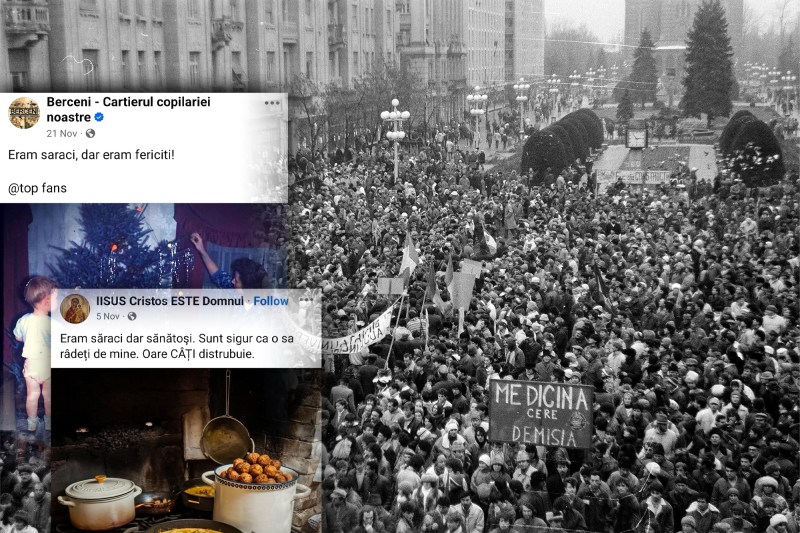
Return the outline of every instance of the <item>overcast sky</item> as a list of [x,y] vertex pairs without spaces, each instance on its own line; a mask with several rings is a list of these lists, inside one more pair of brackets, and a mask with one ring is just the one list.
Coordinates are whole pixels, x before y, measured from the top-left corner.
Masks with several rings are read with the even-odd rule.
[[[545,0],[545,14],[548,26],[564,22],[579,24],[584,23],[602,40],[612,42],[616,36],[624,33],[624,0]],[[760,17],[759,26],[767,30],[771,24],[777,25],[781,7],[787,1],[789,6],[787,12],[795,14],[789,18],[788,28],[793,28],[796,23],[796,14],[800,5],[797,0],[745,0],[746,5],[752,10],[756,18]]]

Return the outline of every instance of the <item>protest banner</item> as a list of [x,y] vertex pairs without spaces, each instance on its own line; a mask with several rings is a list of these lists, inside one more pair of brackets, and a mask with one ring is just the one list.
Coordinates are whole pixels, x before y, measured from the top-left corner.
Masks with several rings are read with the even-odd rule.
[[462,272],[455,272],[453,275],[452,291],[451,295],[454,308],[468,308],[470,304],[474,287],[475,281],[474,275]]
[[462,265],[462,272],[474,275],[476,278],[480,278],[483,266],[482,262],[468,259],[464,259]]
[[494,379],[490,382],[489,425],[489,441],[509,442],[547,446],[559,446],[569,448],[588,449],[592,447],[593,424],[593,386],[564,383],[506,380]]
[[377,292],[379,294],[398,295],[403,293],[405,284],[404,278],[400,277],[395,278],[378,278]]
[[391,319],[396,305],[392,305],[375,320],[362,329],[343,337],[326,339],[310,333],[297,329],[295,335],[303,345],[309,348],[319,348],[323,355],[338,354],[349,354],[356,353],[379,341],[391,332]]

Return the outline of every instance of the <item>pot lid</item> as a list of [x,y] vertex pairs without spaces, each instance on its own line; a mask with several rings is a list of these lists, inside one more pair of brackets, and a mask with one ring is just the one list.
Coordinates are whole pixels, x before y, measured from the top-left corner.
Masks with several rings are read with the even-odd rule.
[[120,478],[110,478],[100,475],[94,478],[77,482],[70,485],[66,490],[67,495],[74,498],[86,500],[93,500],[110,499],[123,496],[133,491],[136,486],[132,481]]

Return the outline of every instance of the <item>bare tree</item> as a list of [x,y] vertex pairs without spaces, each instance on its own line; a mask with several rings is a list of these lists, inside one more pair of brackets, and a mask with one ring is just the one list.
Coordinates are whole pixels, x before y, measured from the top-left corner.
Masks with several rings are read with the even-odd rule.
[[300,109],[302,115],[302,119],[299,124],[299,133],[310,140],[310,148],[313,154],[317,147],[316,144],[318,135],[321,106],[320,97],[320,91],[316,83],[305,75],[299,74],[294,76],[289,89],[289,93],[293,97],[295,105]]

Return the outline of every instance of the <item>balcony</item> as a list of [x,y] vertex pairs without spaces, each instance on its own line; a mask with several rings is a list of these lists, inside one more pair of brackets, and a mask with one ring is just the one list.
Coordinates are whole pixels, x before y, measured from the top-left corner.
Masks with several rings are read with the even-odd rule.
[[3,2],[3,10],[5,22],[6,32],[10,34],[46,34],[50,32],[49,15],[49,8],[45,5],[38,5],[27,2]]
[[298,42],[299,36],[299,23],[295,20],[284,21],[282,28],[281,36],[284,41],[288,41],[294,43]]
[[232,39],[232,31],[241,31],[245,25],[241,22],[233,21],[230,17],[223,17],[221,18],[214,18],[211,22],[212,32],[211,36],[212,40],[212,45],[216,48],[228,44]]
[[344,45],[343,24],[328,24],[328,40],[329,46],[333,46]]

